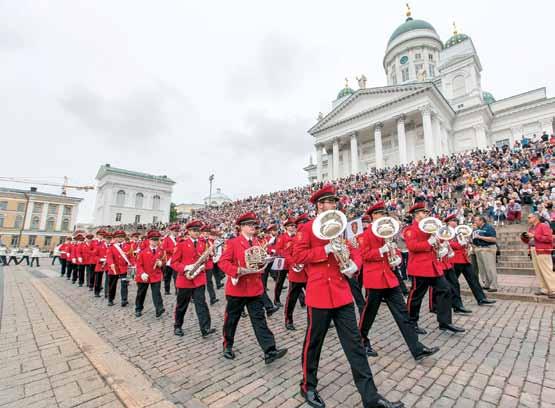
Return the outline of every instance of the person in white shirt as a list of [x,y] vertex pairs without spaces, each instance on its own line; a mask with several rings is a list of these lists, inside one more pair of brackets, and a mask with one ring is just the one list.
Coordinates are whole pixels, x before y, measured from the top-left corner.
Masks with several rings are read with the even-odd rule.
[[23,250],[22,256],[18,263],[17,263],[18,265],[22,263],[25,260],[28,267],[30,264],[29,256],[31,255],[31,250],[27,245]]
[[33,247],[31,251],[31,261],[30,266],[32,267],[35,262],[37,267],[40,267],[39,261],[40,251],[38,247]]
[[60,256],[60,248],[62,244],[61,243],[55,247],[52,254],[52,263],[51,263],[53,266],[56,260],[57,258],[58,260],[58,261],[61,265]]
[[9,258],[7,263],[8,267],[12,261],[13,260],[16,266],[17,265],[19,264],[18,258],[17,260],[18,250],[17,248],[12,248],[9,253]]
[[0,244],[0,263],[4,266],[8,265],[7,264],[7,257],[6,259],[7,252],[7,248],[2,244]]

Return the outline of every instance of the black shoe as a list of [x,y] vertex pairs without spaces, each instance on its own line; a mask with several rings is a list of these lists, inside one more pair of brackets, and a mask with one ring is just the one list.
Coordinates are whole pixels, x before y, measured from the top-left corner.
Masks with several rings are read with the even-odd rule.
[[471,314],[472,312],[472,311],[463,307],[461,308],[455,308],[453,309],[454,313],[461,314]]
[[224,287],[224,285],[223,284],[219,284],[215,287],[218,289],[220,289]]
[[182,337],[184,336],[184,332],[183,332],[182,328],[174,328],[174,335]]
[[78,287],[79,285],[79,287],[83,287],[83,284],[79,283]]
[[283,306],[279,301],[278,302],[274,302],[275,306],[279,308]]
[[301,308],[306,308],[306,304],[307,303],[304,302],[300,303]]
[[93,291],[93,288],[91,287],[89,287],[89,291]]
[[430,313],[437,314],[437,310],[436,309],[432,309],[431,308]]
[[365,351],[367,356],[370,357],[378,357],[378,353],[370,346],[372,345],[365,345]]
[[162,309],[156,312],[156,316],[157,318],[161,316],[165,311],[165,310],[163,307]]
[[165,295],[171,295],[171,292],[167,292],[166,290]]
[[275,307],[269,308],[271,309],[266,309],[267,316],[269,317],[273,315],[273,314],[279,310],[279,307],[273,306]]
[[295,331],[296,329],[293,323],[286,323],[285,328],[286,326],[286,329],[291,331]]
[[216,331],[216,329],[212,328],[202,333],[202,337],[205,338],[211,334],[215,333]]
[[128,301],[124,301],[121,303],[121,307],[124,307],[128,305]]
[[316,408],[325,408],[325,404],[322,398],[321,398],[316,390],[309,390],[305,393],[301,388],[301,395],[305,400],[306,403],[310,406]]
[[393,402],[389,401],[383,397],[381,397],[369,408],[403,408],[406,406],[401,401],[397,401]]
[[225,358],[231,360],[235,359],[235,354],[231,348],[225,348],[223,352],[224,359]]
[[418,326],[415,326],[415,332],[419,335],[426,335],[427,333],[427,331],[423,329]]
[[214,300],[210,300],[210,305],[213,305],[217,303],[218,301],[219,303],[219,299],[212,299]]
[[487,291],[491,293],[498,292],[498,289],[491,288],[493,289],[487,289]]
[[96,293],[95,292],[94,297],[98,298],[101,297],[100,294]]
[[478,300],[478,305],[482,306],[483,305],[491,305],[496,303],[496,300],[484,299],[479,301]]
[[483,286],[482,285],[482,289],[484,290],[488,290],[491,288]]
[[109,301],[108,304],[108,306],[114,306],[114,302],[113,301]]
[[247,313],[244,311],[241,312],[241,317],[246,318],[247,317]]
[[425,346],[422,349],[414,358],[417,361],[419,361],[438,352],[439,351],[439,347],[435,347],[429,348]]
[[142,312],[140,311],[136,311],[135,313],[135,317],[140,317],[142,316]]
[[283,349],[278,349],[270,351],[267,353],[265,353],[264,360],[265,360],[265,364],[269,364],[273,362],[278,359],[282,358],[287,353],[287,349],[285,348]]
[[454,333],[460,333],[465,332],[465,329],[454,325],[452,324],[440,324],[439,327],[440,330],[446,331],[450,331]]

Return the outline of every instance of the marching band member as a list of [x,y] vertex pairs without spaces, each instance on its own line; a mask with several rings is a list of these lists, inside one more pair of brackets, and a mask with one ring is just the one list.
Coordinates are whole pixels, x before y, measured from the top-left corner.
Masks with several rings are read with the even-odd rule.
[[186,277],[187,272],[191,271],[201,256],[207,248],[205,242],[200,239],[200,229],[202,225],[200,221],[191,221],[185,226],[190,236],[177,245],[175,252],[171,259],[171,265],[176,274],[177,301],[175,311],[174,334],[179,337],[184,335],[182,328],[184,317],[191,299],[192,299],[194,304],[201,331],[202,337],[206,337],[216,331],[211,327],[211,319],[209,309],[205,297],[206,275],[205,266],[205,262],[199,267],[201,271],[193,280]]
[[214,263],[213,274],[216,284],[216,289],[219,289],[223,287],[222,279],[226,276],[220,269],[218,265],[219,260],[223,251],[223,246],[224,240],[221,236],[221,233],[217,229],[211,230],[211,239],[214,241],[215,245],[214,251],[214,255],[212,259]]
[[[397,277],[391,269],[389,255],[392,249],[385,239],[375,235],[371,228],[367,228],[359,240],[360,249],[364,265],[363,285],[367,292],[366,302],[360,320],[359,326],[365,347],[367,356],[377,356],[378,354],[372,349],[368,334],[377,315],[382,300],[386,301],[387,305],[397,324],[414,359],[418,361],[439,351],[438,347],[428,348],[418,341],[418,336],[413,325],[409,323],[409,318],[406,305],[400,287]],[[385,203],[381,201],[368,208],[367,213],[375,222],[386,215]]]
[[[269,262],[266,266],[262,275],[262,279],[264,290],[262,295],[262,299],[264,304],[264,308],[268,317],[272,316],[279,309],[279,305],[274,305],[267,293],[267,285],[268,279],[270,275],[272,266],[272,262]],[[274,224],[270,224],[265,228],[265,232],[264,241],[266,244],[267,254],[271,257],[275,256],[276,252],[275,246],[276,247],[278,232],[278,227]]]
[[61,277],[65,277],[67,270],[68,272],[68,256],[70,249],[71,241],[71,237],[66,237],[64,242],[59,248],[60,253],[61,273]]
[[[214,288],[213,278],[214,266],[213,257],[214,256],[210,255],[206,263],[205,269],[207,280],[206,286],[210,301],[210,305],[213,305],[219,301],[216,296]],[[209,225],[204,225],[201,229],[201,239],[205,242],[205,246],[214,246],[214,240],[209,237],[210,231],[211,229]]]
[[280,299],[289,266],[286,257],[286,255],[290,249],[295,235],[296,229],[295,219],[290,217],[284,222],[285,233],[278,236],[275,246],[276,255],[285,258],[285,261],[283,267],[285,269],[277,271],[277,278],[274,290],[274,304],[280,308],[282,305]]
[[268,364],[282,357],[287,353],[287,349],[277,349],[274,336],[267,325],[262,296],[264,290],[261,275],[263,268],[255,272],[247,268],[245,253],[249,248],[262,244],[255,235],[255,227],[259,222],[255,213],[249,212],[242,215],[236,220],[236,224],[239,228],[238,236],[227,241],[225,248],[219,262],[220,267],[227,276],[225,291],[227,301],[224,319],[223,338],[223,356],[228,359],[235,359],[233,348],[236,329],[240,319],[243,308],[247,308],[249,317],[258,342],[265,354],[265,363]]
[[168,234],[162,242],[162,248],[164,251],[164,256],[167,261],[163,271],[163,277],[164,283],[165,295],[170,295],[172,278],[173,276],[174,286],[176,279],[175,273],[171,267],[171,259],[174,254],[177,244],[177,235],[181,227],[177,224],[173,224],[168,228],[169,230]]
[[[346,276],[355,274],[361,265],[360,251],[349,245],[350,256],[349,265],[342,270],[334,255],[331,242],[317,238],[312,230],[314,219],[302,227],[296,236],[293,251],[293,259],[295,263],[305,265],[308,278],[306,289],[306,301],[308,316],[307,329],[303,347],[302,360],[303,379],[301,385],[301,394],[311,407],[326,407],[317,390],[318,381],[317,374],[321,351],[331,320],[335,323],[340,342],[350,364],[356,386],[361,396],[364,408],[376,407],[393,408],[405,407],[402,402],[390,402],[378,394],[357,326],[352,294]],[[318,214],[328,210],[335,210],[338,199],[333,185],[326,185],[311,196],[310,200],[316,207]]]
[[164,255],[164,250],[160,248],[159,243],[161,235],[157,230],[152,230],[147,233],[146,241],[150,244],[138,253],[137,260],[137,272],[135,278],[137,285],[137,291],[135,305],[135,317],[141,317],[147,291],[150,285],[152,298],[155,309],[156,317],[160,317],[165,311],[161,294],[162,269],[164,265],[162,259]]
[[75,239],[72,237],[68,237],[68,239],[66,253],[67,258],[66,259],[66,276],[67,280],[71,280],[73,275],[75,266],[72,261],[73,261],[73,257],[74,247],[76,243]]
[[450,292],[449,285],[443,274],[443,268],[437,257],[435,247],[438,243],[438,239],[434,235],[421,231],[419,227],[419,222],[429,215],[429,211],[423,202],[418,202],[409,209],[409,213],[414,215],[414,222],[403,231],[406,245],[409,251],[408,266],[408,274],[413,279],[407,303],[410,320],[415,327],[418,334],[427,334],[424,330],[418,327],[419,316],[422,300],[428,288],[432,285],[437,297],[437,318],[440,330],[447,330],[455,333],[464,332],[463,328],[453,325]]
[[95,266],[94,257],[96,242],[92,239],[94,239],[95,235],[90,233],[85,236],[85,240],[82,251],[83,255],[83,262],[85,270],[85,281],[89,291],[93,291],[94,281],[94,264]]
[[[303,295],[303,291],[306,287],[307,278],[306,271],[306,267],[303,265],[298,265],[293,262],[292,253],[292,244],[286,254],[286,260],[289,266],[288,274],[289,286],[286,300],[284,313],[285,317],[285,326],[287,330],[296,330],[296,329],[293,323],[293,313],[297,300]],[[294,220],[297,227],[297,231],[300,231],[303,225],[309,221],[308,214],[302,214]]]
[[[95,256],[96,262],[94,270],[94,284],[93,288],[95,297],[100,297],[100,293],[102,289],[103,275],[107,272],[106,259],[109,241],[111,240],[112,236],[109,232],[103,231],[100,239],[95,249]],[[105,284],[107,288],[108,286],[107,278]],[[100,234],[100,231],[97,233]]]
[[78,280],[79,287],[82,287],[84,282],[84,275],[83,252],[83,246],[84,236],[79,232],[74,238],[76,242],[72,247],[72,253],[71,253],[73,268],[72,283],[75,284]]
[[132,264],[129,258],[130,245],[124,242],[126,235],[125,231],[121,230],[117,230],[112,234],[115,241],[107,250],[106,263],[108,267],[108,285],[109,289],[108,296],[108,306],[113,306],[116,293],[118,280],[121,280],[121,286],[120,290],[121,300],[121,306],[124,307],[128,304],[128,282],[127,277],[128,269]]

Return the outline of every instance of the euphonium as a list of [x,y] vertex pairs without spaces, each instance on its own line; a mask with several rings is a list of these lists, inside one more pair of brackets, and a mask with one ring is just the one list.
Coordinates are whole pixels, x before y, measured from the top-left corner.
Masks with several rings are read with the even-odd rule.
[[454,251],[448,242],[454,238],[455,238],[455,229],[447,225],[442,225],[436,233],[436,237],[440,240],[440,243],[438,253],[438,258],[442,258],[446,256],[451,259],[454,255]]
[[461,246],[466,247],[468,257],[472,254],[471,238],[473,231],[471,227],[463,224],[464,225],[458,225],[455,229],[455,233],[457,240]]
[[331,244],[333,253],[342,271],[350,266],[350,252],[344,240],[341,236],[347,227],[347,218],[343,212],[336,210],[330,210],[320,213],[314,220],[312,226],[312,231],[317,238],[324,240],[329,240]]
[[389,217],[382,217],[372,222],[372,232],[377,236],[384,239],[386,243],[389,247],[389,252],[388,259],[390,266],[394,268],[398,266],[402,263],[402,259],[397,253],[397,246],[394,242],[393,239],[398,233],[400,229],[400,224],[395,218]]

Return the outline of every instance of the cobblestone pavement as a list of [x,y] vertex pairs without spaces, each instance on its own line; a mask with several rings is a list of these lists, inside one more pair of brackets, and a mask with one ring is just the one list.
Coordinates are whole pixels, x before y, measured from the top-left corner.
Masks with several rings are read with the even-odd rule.
[[[467,332],[461,335],[446,334],[438,330],[434,316],[423,309],[421,326],[430,332],[422,340],[425,344],[441,346],[441,351],[432,358],[419,363],[413,361],[386,307],[382,307],[371,334],[372,343],[381,356],[369,360],[380,392],[391,399],[401,399],[410,407],[555,407],[555,309],[554,305],[499,300],[495,307],[479,307],[469,298],[465,303],[475,311],[471,316],[454,316],[455,323],[466,328]],[[295,313],[296,333],[284,330],[283,314],[279,312],[268,320],[279,346],[290,348],[287,357],[266,367],[248,319],[241,319],[236,338],[237,360],[227,361],[221,355],[221,332],[224,304],[222,290],[218,291],[220,302],[211,308],[213,326],[218,329],[218,334],[202,340],[193,307],[187,313],[184,326],[185,338],[174,337],[171,312],[156,320],[149,296],[142,318],[136,319],[133,314],[134,284],[130,288],[130,307],[107,307],[105,299],[93,298],[90,292],[59,278],[49,278],[42,281],[71,307],[100,335],[155,383],[168,399],[183,406],[236,407],[305,407],[299,394],[301,346],[306,326],[305,310],[298,307]],[[333,328],[326,339],[319,369],[319,389],[328,407],[361,407],[360,398],[354,386],[350,370]],[[8,310],[15,296],[32,303],[32,297],[20,282],[17,296],[10,293],[4,312],[9,322],[15,312]],[[4,268],[8,282],[24,267]],[[166,310],[173,310],[175,296],[164,296]],[[41,316],[48,307],[35,304],[31,309],[41,308]],[[1,341],[4,346],[6,335],[2,333]],[[19,340],[10,334],[13,342]]]

